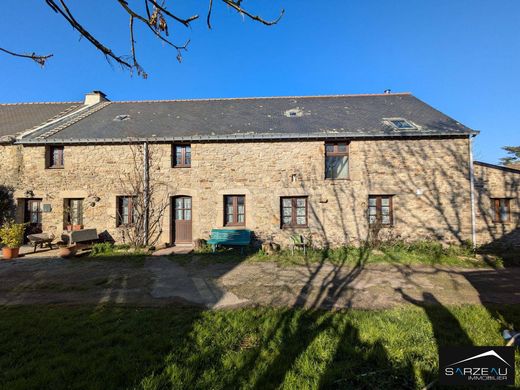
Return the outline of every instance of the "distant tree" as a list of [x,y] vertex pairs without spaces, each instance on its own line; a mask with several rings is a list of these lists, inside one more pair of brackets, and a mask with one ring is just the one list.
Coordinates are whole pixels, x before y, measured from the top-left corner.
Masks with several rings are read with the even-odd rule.
[[501,163],[504,165],[509,165],[513,164],[520,163],[520,146],[506,146],[501,149],[503,149],[510,155],[508,156],[500,159]]
[[[191,28],[191,23],[199,18],[198,14],[185,18],[180,17],[171,11],[167,9],[166,0],[139,0],[140,6],[130,5],[128,0],[114,0],[121,8],[121,13],[129,18],[130,55],[119,55],[114,53],[111,48],[98,40],[93,33],[79,22],[77,16],[69,8],[66,0],[45,0],[46,4],[55,12],[66,20],[80,35],[86,39],[97,49],[102,52],[108,61],[112,60],[119,64],[122,68],[136,73],[146,79],[148,75],[137,60],[135,43],[134,22],[141,23],[147,27],[153,35],[177,51],[177,59],[180,63],[182,59],[182,52],[188,50],[189,39],[182,44],[175,44],[169,37],[169,23],[178,24]],[[230,7],[245,17],[268,26],[274,25],[280,20],[284,13],[283,8],[277,18],[269,21],[251,13],[242,6],[243,0],[215,0]],[[20,53],[0,47],[0,51],[13,56],[32,60],[44,67],[46,61],[54,55],[52,54],[43,55],[34,53]],[[211,19],[214,0],[209,0],[206,17],[206,24],[211,30]]]

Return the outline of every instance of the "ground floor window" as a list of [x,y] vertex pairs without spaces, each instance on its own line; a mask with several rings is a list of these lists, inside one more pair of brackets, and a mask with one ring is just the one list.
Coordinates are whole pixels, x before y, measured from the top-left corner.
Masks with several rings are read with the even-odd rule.
[[368,212],[369,224],[374,225],[379,223],[384,226],[389,226],[393,225],[393,200],[391,195],[370,195],[368,201]]
[[118,196],[117,199],[117,226],[134,224],[136,221],[136,202],[137,198],[134,196]]
[[224,198],[224,226],[245,226],[245,195],[226,195]]
[[281,227],[307,227],[308,223],[308,201],[307,197],[281,197]]
[[65,221],[66,225],[83,225],[83,199],[65,199],[64,204],[64,213]]
[[493,212],[493,221],[496,223],[505,223],[510,222],[511,215],[510,210],[510,198],[492,198]]

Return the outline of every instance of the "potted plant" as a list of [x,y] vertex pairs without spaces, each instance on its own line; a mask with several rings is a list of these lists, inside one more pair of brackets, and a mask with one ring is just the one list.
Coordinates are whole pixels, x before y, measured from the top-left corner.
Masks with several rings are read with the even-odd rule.
[[18,257],[19,249],[23,242],[23,235],[25,230],[26,224],[19,224],[12,221],[7,221],[4,225],[0,227],[0,239],[3,245],[2,249],[2,253],[3,259],[10,259]]
[[83,229],[83,226],[75,215],[71,206],[67,206],[64,208],[66,224],[65,227],[68,232],[75,231],[77,231]]

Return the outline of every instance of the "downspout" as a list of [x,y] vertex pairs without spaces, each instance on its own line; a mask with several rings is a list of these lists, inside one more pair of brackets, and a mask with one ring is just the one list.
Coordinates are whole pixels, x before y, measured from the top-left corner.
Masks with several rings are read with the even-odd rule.
[[144,142],[143,147],[143,170],[144,178],[143,182],[144,190],[143,188],[144,198],[144,242],[147,246],[149,242],[149,161],[148,142]]
[[476,223],[475,210],[474,187],[474,167],[472,147],[472,141],[473,135],[468,135],[469,163],[470,185],[470,192],[471,214],[471,225],[472,245],[475,249],[477,244],[476,239]]

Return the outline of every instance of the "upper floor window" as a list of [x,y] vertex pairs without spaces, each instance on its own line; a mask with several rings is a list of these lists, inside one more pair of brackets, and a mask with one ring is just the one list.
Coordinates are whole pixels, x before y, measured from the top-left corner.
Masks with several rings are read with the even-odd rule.
[[117,226],[125,225],[129,225],[135,223],[137,219],[136,206],[136,201],[138,199],[134,196],[117,196],[117,215],[116,222]]
[[226,195],[224,198],[224,226],[245,226],[245,195]]
[[173,145],[173,167],[191,167],[191,145],[180,144],[182,145]]
[[368,201],[368,212],[369,224],[373,225],[378,223],[384,226],[388,226],[393,225],[393,201],[392,196],[384,195],[370,195]]
[[307,207],[308,203],[307,201],[307,197],[281,197],[281,227],[307,227],[308,222],[307,221],[308,211]]
[[509,198],[492,198],[493,212],[493,221],[496,223],[506,223],[511,221],[510,199]]
[[64,168],[64,146],[55,145],[47,147],[46,154],[46,168]]
[[328,179],[344,179],[348,178],[348,170],[349,152],[348,143],[344,142],[339,142],[335,143],[325,143],[325,177]]

